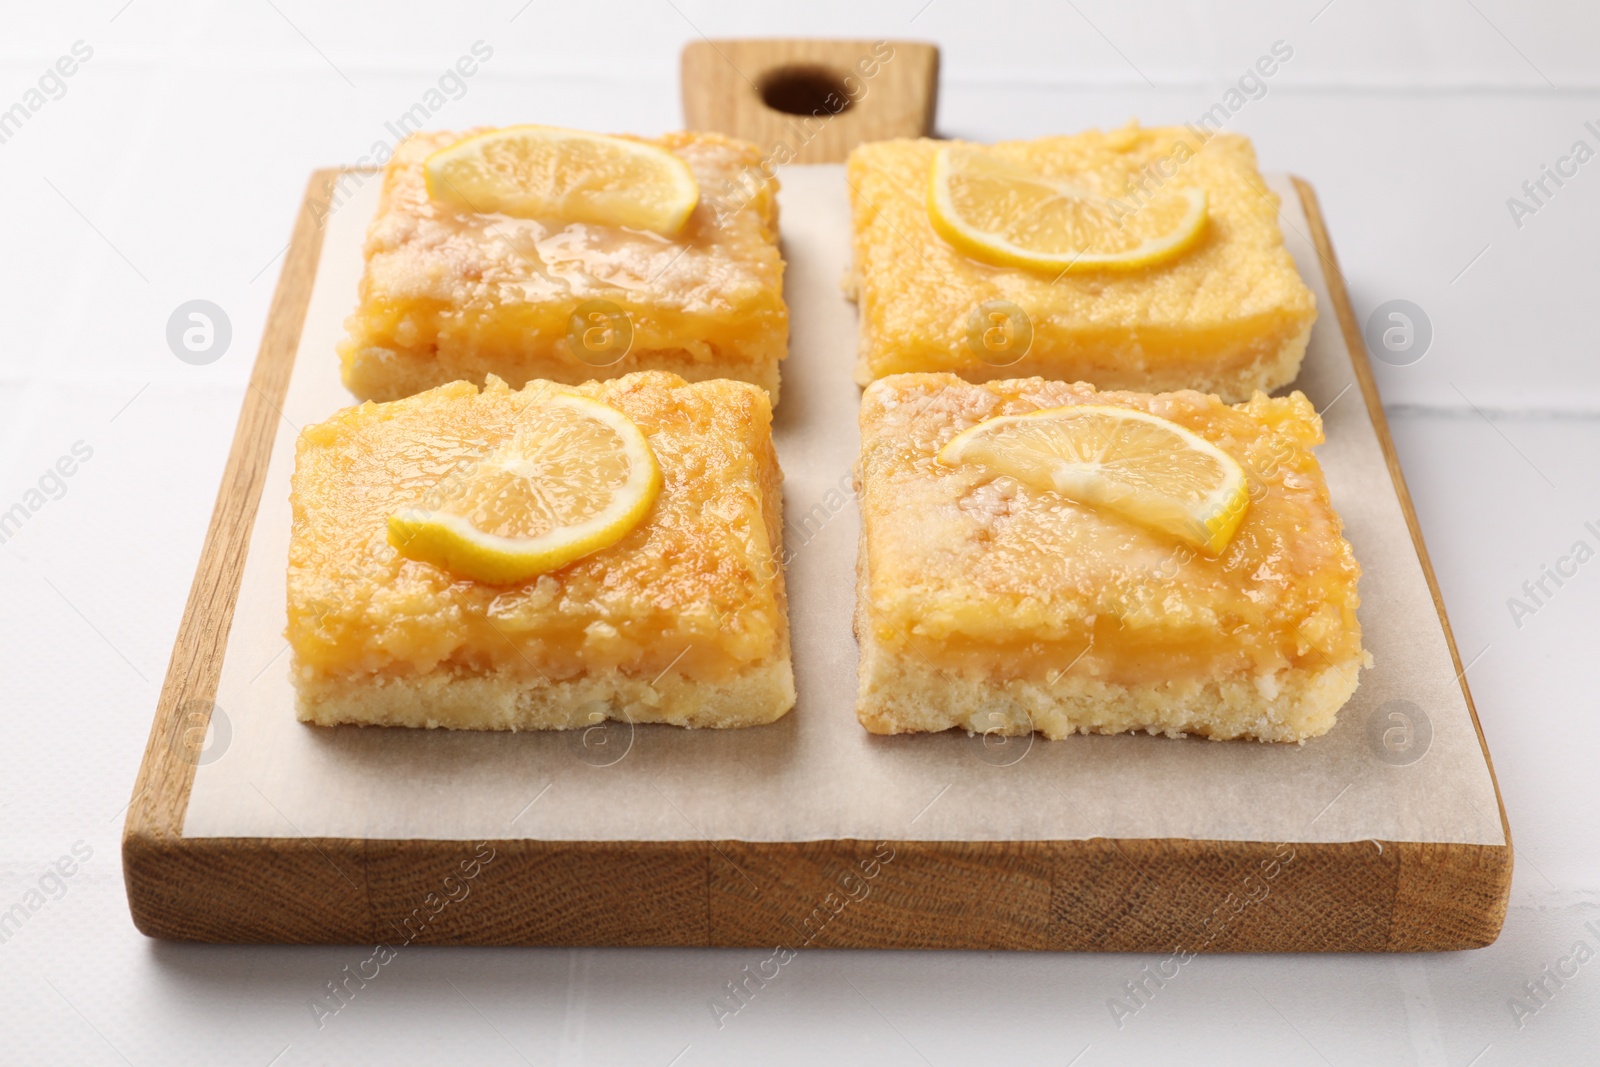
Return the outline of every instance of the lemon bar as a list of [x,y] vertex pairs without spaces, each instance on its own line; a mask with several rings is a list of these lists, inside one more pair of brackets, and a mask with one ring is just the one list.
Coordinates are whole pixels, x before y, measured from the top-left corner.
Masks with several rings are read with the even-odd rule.
[[[765,390],[728,380],[692,383],[665,372],[643,372],[571,388],[537,380],[516,391],[494,377],[482,388],[460,381],[403,400],[351,407],[300,434],[292,483],[293,526],[288,570],[288,629],[300,718],[306,722],[507,730],[581,728],[606,718],[699,727],[749,726],[775,721],[795,702],[782,562],[780,473],[770,435],[771,406]],[[484,443],[509,434],[523,410],[554,393],[576,393],[621,411],[645,434],[661,470],[661,488],[650,511],[618,542],[550,572],[511,586],[484,584],[400,555],[384,536],[388,516],[438,496],[465,459],[482,454]]]
[[[951,374],[905,374],[882,379],[866,390],[861,411],[862,449],[858,473],[863,523],[855,630],[860,644],[858,718],[871,733],[938,731],[954,727],[1000,735],[1128,732],[1299,742],[1327,732],[1369,663],[1357,617],[1359,571],[1311,447],[1322,440],[1320,420],[1302,393],[1272,400],[1261,393],[1235,407],[1193,390],[1152,396],[1034,378],[971,384]],[[1250,479],[1250,503],[1230,541],[1215,558],[1122,516],[973,466],[940,464],[936,455],[957,433],[990,418],[1080,404],[1116,405],[1169,419],[1232,456]]]
[[1205,193],[1206,217],[1198,238],[1184,251],[1145,267],[1042,271],[980,262],[959,251],[936,232],[929,213],[930,169],[941,144],[931,140],[894,140],[861,145],[851,154],[847,170],[855,219],[852,287],[861,306],[857,380],[861,385],[893,373],[947,371],[975,381],[1037,376],[1147,392],[1193,389],[1215,393],[1232,402],[1287,384],[1296,377],[1315,317],[1315,302],[1285,248],[1277,217],[1279,198],[1262,183],[1250,141],[1236,134],[1212,134],[1204,141],[1188,128],[1134,127],[992,145],[987,151],[1008,165],[1106,197],[1118,217],[1159,196],[1197,189]]
[[430,200],[423,170],[427,156],[478,131],[417,133],[402,143],[386,165],[379,208],[367,234],[358,308],[346,321],[347,337],[339,348],[345,385],[361,399],[393,400],[460,379],[482,384],[491,373],[516,387],[535,379],[574,383],[642,370],[667,370],[692,381],[727,377],[759,384],[777,399],[780,362],[787,352],[788,314],[782,293],[783,265],[778,246],[776,182],[761,169],[761,152],[751,144],[709,133],[677,132],[646,143],[662,147],[687,163],[701,190],[700,203],[675,237],[619,226],[484,214]]

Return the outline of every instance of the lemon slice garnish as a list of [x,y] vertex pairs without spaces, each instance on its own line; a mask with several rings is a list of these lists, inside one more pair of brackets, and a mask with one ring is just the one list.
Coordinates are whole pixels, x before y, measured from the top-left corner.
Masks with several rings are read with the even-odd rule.
[[556,569],[617,542],[640,522],[657,497],[663,479],[648,442],[636,425],[618,410],[587,398],[562,394],[526,408],[515,431],[483,457],[459,467],[431,492],[424,508],[406,509],[388,518],[388,542],[405,557],[439,566],[461,577],[492,584],[512,584]]
[[465,211],[619,226],[652,231],[670,237],[680,232],[699,200],[699,187],[685,161],[652,143],[539,125],[520,125],[468,137],[430,155],[423,164],[429,199]]
[[934,229],[946,240],[971,257],[994,264],[1050,271],[1142,267],[1173,257],[1190,247],[1203,232],[1207,216],[1207,194],[1196,188],[1160,190],[1138,204],[1103,198],[1072,182],[1056,181],[1026,170],[979,148],[947,145],[936,154],[930,175],[928,208]]
[[1076,405],[990,419],[961,432],[940,450],[937,461],[945,465],[980,464],[1036,488],[1057,492],[1073,501],[1113,511],[1147,527],[1163,531],[1213,555],[1220,553],[1234,534],[1249,505],[1249,486],[1241,466],[1221,449],[1178,424],[1138,410],[1104,405]]

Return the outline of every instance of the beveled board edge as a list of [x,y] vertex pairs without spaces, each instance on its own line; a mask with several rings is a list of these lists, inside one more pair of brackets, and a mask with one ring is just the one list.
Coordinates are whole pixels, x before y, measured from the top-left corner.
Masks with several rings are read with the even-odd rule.
[[[251,529],[321,250],[322,228],[339,169],[313,173],[284,264],[127,815],[121,852],[134,925],[151,937],[212,942],[555,945],[1037,949],[1190,953],[1206,951],[1436,951],[1486,946],[1497,937],[1505,918],[1512,864],[1509,827],[1496,781],[1505,846],[1403,842],[1283,843],[1162,839],[990,842],[606,842],[387,840],[336,838],[184,838],[182,832],[199,746],[214,698]],[[1309,183],[1295,178],[1346,343],[1456,665],[1460,660],[1320,209]],[[1493,767],[1463,673],[1460,683],[1492,778]]]
[[229,943],[740,947],[1208,952],[1431,951],[1477,948],[1494,940],[1501,924],[1500,859],[1484,846],[1362,841],[1308,845],[1164,839],[1008,842],[588,842],[210,838],[186,840],[182,847],[142,851],[130,861],[130,881],[147,887],[135,914],[140,930],[154,937]]
[[1387,421],[1360,325],[1357,321],[1314,188],[1303,178],[1291,176],[1312,231],[1311,237],[1323,265],[1325,278],[1341,329],[1376,434],[1378,438],[1448,646],[1465,703],[1467,707],[1493,784],[1505,845],[1489,847],[1505,849],[1507,896],[1513,859],[1512,837],[1502,794],[1453,631]]
[[[199,752],[199,742],[209,723],[254,519],[264,485],[271,448],[316,276],[323,240],[323,226],[339,169],[321,169],[311,175],[287,248],[198,564],[158,701],[157,709],[124,824],[123,857],[169,846],[180,837]],[[137,887],[127,875],[130,901],[135,901]]]

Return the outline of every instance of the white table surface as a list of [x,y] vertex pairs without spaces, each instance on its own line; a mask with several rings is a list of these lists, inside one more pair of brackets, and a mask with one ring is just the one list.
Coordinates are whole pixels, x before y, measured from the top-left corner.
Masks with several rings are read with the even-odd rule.
[[[0,111],[15,103],[79,40],[94,53],[0,148],[0,284],[11,340],[0,351],[0,512],[21,500],[74,444],[93,452],[0,548],[0,702],[9,742],[0,748],[0,913],[44,883],[46,902],[0,944],[0,1063],[288,1065],[363,1061],[573,1064],[820,1063],[1348,1063],[1499,1064],[1591,1061],[1600,1035],[1600,727],[1593,667],[1600,610],[1600,563],[1585,563],[1531,615],[1514,620],[1507,601],[1600,523],[1600,364],[1592,319],[1600,273],[1600,159],[1588,162],[1517,226],[1505,202],[1580,139],[1600,149],[1600,7],[1483,0],[1205,4],[828,2],[768,8],[722,0],[642,0],[634,4],[333,5],[277,0],[218,5],[110,0],[9,10],[0,44]],[[150,942],[130,924],[118,864],[119,831],[295,209],[311,168],[355,160],[477,40],[495,54],[431,120],[440,127],[530,120],[646,133],[678,126],[677,49],[700,34],[920,37],[944,48],[940,132],[985,139],[1196,117],[1278,39],[1295,54],[1230,124],[1254,138],[1264,166],[1306,175],[1317,186],[1359,315],[1399,297],[1425,309],[1435,340],[1420,363],[1378,369],[1384,397],[1494,757],[1517,848],[1511,907],[1500,941],[1478,952],[1425,956],[1199,957],[1118,1028],[1106,1003],[1156,957],[806,951],[720,1029],[708,1005],[762,951],[407,949],[321,1029],[307,1003],[370,949],[194,946]],[[173,308],[199,297],[223,307],[234,331],[228,352],[204,367],[176,360],[164,337]],[[90,857],[59,882],[45,872],[75,848]],[[1597,959],[1563,964],[1582,941]]]

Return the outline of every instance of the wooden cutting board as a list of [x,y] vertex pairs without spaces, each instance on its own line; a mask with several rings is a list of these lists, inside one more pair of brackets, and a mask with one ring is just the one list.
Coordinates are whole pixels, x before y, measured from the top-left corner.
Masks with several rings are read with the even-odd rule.
[[[1126,737],[1027,743],[1003,751],[960,735],[870,739],[852,720],[848,612],[854,505],[821,507],[853,459],[856,388],[849,382],[853,312],[836,287],[848,254],[846,193],[837,167],[799,167],[784,172],[784,241],[795,333],[776,428],[786,479],[791,597],[801,704],[774,726],[713,734],[644,726],[625,735],[480,735],[303,727],[292,718],[281,630],[286,464],[296,429],[340,406],[331,340],[355,297],[360,238],[378,184],[362,171],[314,174],[284,266],[125,825],[123,860],[133,919],[150,936],[208,941],[1223,951],[1432,950],[1483,946],[1498,936],[1509,891],[1512,849],[1499,794],[1339,270],[1310,185],[1282,179],[1285,235],[1322,308],[1301,385],[1324,412],[1330,441],[1320,452],[1364,569],[1362,619],[1378,661],[1332,734],[1299,747]],[[765,42],[703,42],[685,54],[737,57],[741,85],[759,87]],[[839,80],[875,44],[807,42],[806,63]],[[899,43],[857,107],[893,105],[892,64],[921,53]],[[862,137],[926,131],[937,54],[925,61],[918,126],[869,126]],[[854,142],[815,138],[836,161]]]
[[777,163],[842,163],[855,145],[868,141],[931,135],[936,111],[939,56],[937,48],[924,43],[900,41],[788,39],[708,40],[693,42],[683,50],[681,65],[682,102],[687,128],[718,131],[760,144]]

